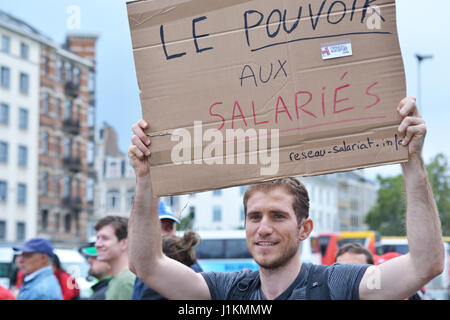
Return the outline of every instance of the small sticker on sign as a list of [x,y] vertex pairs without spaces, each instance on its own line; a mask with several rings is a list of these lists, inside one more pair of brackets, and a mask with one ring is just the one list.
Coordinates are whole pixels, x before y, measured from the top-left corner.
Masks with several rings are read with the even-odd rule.
[[338,58],[349,56],[352,56],[352,46],[350,41],[346,41],[346,42],[327,44],[323,44],[321,47],[322,56],[323,60]]

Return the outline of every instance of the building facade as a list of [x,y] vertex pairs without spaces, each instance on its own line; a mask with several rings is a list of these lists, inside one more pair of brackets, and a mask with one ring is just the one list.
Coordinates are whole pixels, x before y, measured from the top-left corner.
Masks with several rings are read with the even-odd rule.
[[[96,125],[94,120],[88,118],[94,114],[91,110],[95,105],[95,83],[92,78],[95,73],[95,51],[96,36],[68,36],[64,46],[48,44],[41,44],[40,78],[41,88],[40,94],[39,163],[39,191],[38,236],[49,237],[55,245],[64,246],[73,246],[86,241],[86,225],[90,209],[93,204],[88,198],[88,187],[93,159],[88,157],[91,140],[92,127]],[[81,41],[77,39],[85,39],[88,49],[77,44]],[[94,54],[85,56],[85,50]]]
[[350,172],[337,174],[338,186],[338,230],[343,231],[367,230],[367,227],[364,221],[367,214],[371,208],[375,205],[377,198],[377,188],[375,183],[365,178],[361,171],[354,171]]
[[39,75],[40,51],[41,41],[45,40],[29,25],[0,11],[0,153],[0,241],[24,241],[36,234],[37,207],[38,199],[37,189],[38,173],[38,142],[40,82]]

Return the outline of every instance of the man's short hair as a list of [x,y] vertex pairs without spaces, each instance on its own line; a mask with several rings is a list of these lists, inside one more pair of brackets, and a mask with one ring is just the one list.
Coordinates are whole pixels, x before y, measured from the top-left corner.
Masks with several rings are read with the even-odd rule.
[[367,264],[374,264],[374,259],[372,253],[367,249],[365,247],[358,243],[348,243],[339,248],[339,249],[336,255],[336,261],[339,256],[340,256],[346,253],[363,254],[366,256],[366,260]]
[[288,177],[269,181],[251,185],[248,187],[244,195],[243,201],[244,205],[244,211],[247,215],[247,202],[250,197],[254,193],[259,191],[266,193],[273,190],[277,188],[283,188],[287,191],[294,196],[293,208],[297,217],[297,221],[299,226],[300,226],[302,220],[309,217],[309,198],[307,190],[303,183],[301,183],[297,178]]
[[117,237],[119,241],[127,238],[128,220],[127,218],[118,216],[108,216],[99,220],[95,226],[95,230],[98,231],[102,228],[106,226],[110,225],[114,228],[116,237]]

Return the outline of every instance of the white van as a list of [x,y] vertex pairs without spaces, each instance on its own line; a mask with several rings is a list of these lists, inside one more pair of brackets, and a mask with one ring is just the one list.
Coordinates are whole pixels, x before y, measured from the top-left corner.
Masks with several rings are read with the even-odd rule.
[[7,246],[0,246],[0,285],[1,285],[6,288],[9,288],[10,284],[10,267],[13,259],[14,253],[13,249],[11,247]]

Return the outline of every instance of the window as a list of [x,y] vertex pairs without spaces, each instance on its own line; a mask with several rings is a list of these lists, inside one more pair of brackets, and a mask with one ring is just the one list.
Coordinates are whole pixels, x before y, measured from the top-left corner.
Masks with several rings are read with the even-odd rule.
[[72,107],[73,103],[72,100],[68,99],[66,99],[65,106],[65,110],[64,119],[71,119],[72,117]]
[[92,141],[88,141],[87,145],[87,149],[86,156],[88,164],[90,164],[94,163],[94,156],[95,146],[93,142]]
[[240,189],[240,195],[243,196],[244,195],[247,188],[247,186],[241,186]]
[[65,177],[64,175],[64,187],[63,194],[65,198],[70,197],[71,193],[71,177],[66,175]]
[[222,194],[222,190],[220,189],[216,189],[218,190],[213,190],[213,196],[221,196]]
[[27,60],[29,56],[29,46],[27,44],[23,43],[21,43],[21,58]]
[[213,221],[216,222],[220,222],[222,219],[222,211],[220,206],[214,206],[213,211]]
[[90,104],[88,108],[88,120],[87,118],[88,126],[90,127],[94,127],[95,125],[95,106],[92,104]]
[[42,134],[42,153],[46,155],[48,154],[49,148],[49,135],[47,131],[43,131]]
[[27,167],[27,147],[25,146],[19,146],[18,151],[18,165],[21,167]]
[[135,191],[134,189],[129,189],[127,192],[127,209],[131,209],[133,204]]
[[47,171],[43,171],[42,174],[41,184],[40,187],[41,191],[41,195],[42,195],[46,196],[48,193],[48,173]]
[[42,214],[41,219],[42,219],[41,223],[42,231],[46,232],[47,231],[48,223],[48,210],[42,210]]
[[27,187],[25,184],[21,183],[18,184],[17,193],[17,203],[23,205],[27,204],[26,203],[27,193]]
[[1,47],[1,51],[7,53],[9,53],[10,47],[10,38],[8,36],[4,35],[2,37]]
[[0,82],[1,87],[8,88],[10,87],[10,70],[8,67],[2,66],[1,69],[1,84]]
[[27,109],[21,108],[19,110],[19,129],[23,129],[24,130],[28,129],[28,121],[29,113]]
[[7,182],[5,181],[0,181],[0,203],[8,201],[7,200]]
[[68,214],[66,214],[64,220],[64,230],[66,233],[70,233],[71,231],[71,217],[70,213]]
[[89,202],[93,202],[94,198],[94,181],[92,178],[88,178],[87,180],[86,191],[86,200]]
[[57,59],[56,62],[57,81],[61,82],[63,77],[62,78],[63,70],[63,64],[61,60],[59,59]]
[[8,161],[8,146],[7,142],[4,142],[0,141],[0,163],[7,163]]
[[0,221],[0,241],[5,241],[6,239],[6,222],[4,221]]
[[109,190],[107,193],[106,205],[107,209],[119,209],[120,205],[120,194],[119,190]]
[[89,71],[88,80],[88,90],[91,92],[95,90],[95,72],[91,71]]
[[49,104],[50,96],[48,92],[45,92],[43,96],[43,113],[46,115],[50,114],[49,113]]
[[18,222],[16,225],[16,240],[20,242],[25,241],[26,227],[25,223],[21,222]]
[[245,211],[243,205],[240,210],[240,220],[243,221],[245,220]]
[[72,139],[69,137],[65,137],[64,140],[64,156],[67,157],[71,157],[72,152],[71,151]]
[[72,80],[72,65],[70,64],[71,63],[66,61],[65,64],[66,81],[71,82]]
[[24,94],[28,94],[29,90],[29,78],[28,74],[22,73],[20,73],[20,92]]
[[80,69],[78,67],[74,67],[73,71],[74,83],[77,87],[80,83]]
[[9,105],[5,103],[0,103],[0,124],[7,125],[9,124]]

